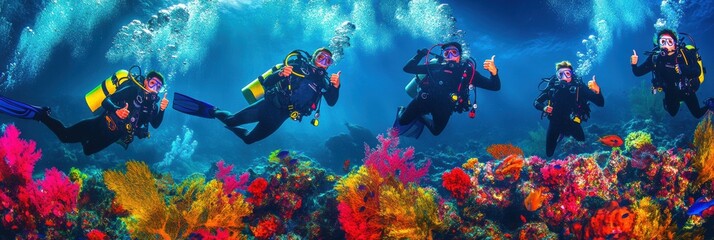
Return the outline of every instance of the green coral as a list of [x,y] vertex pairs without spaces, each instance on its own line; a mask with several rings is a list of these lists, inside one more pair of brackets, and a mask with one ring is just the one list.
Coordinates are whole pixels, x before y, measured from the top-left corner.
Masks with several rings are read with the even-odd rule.
[[268,160],[271,163],[279,163],[280,161],[280,160],[277,155],[281,152],[281,149],[278,149],[274,151],[269,155]]
[[652,144],[651,136],[649,133],[642,131],[637,131],[629,133],[625,140],[625,147],[627,151],[628,151],[632,149],[638,149],[643,146],[648,144]]

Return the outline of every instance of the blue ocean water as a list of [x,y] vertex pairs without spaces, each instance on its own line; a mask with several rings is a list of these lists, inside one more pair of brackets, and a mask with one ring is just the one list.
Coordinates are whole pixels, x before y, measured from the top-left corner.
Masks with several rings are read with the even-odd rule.
[[[712,26],[714,7],[710,1],[651,1],[639,0],[541,1],[509,2],[479,1],[393,0],[381,1],[359,0],[348,1],[200,0],[12,1],[0,0],[0,94],[35,105],[51,107],[53,115],[69,125],[92,116],[84,101],[84,95],[116,71],[138,65],[145,71],[155,69],[167,76],[166,93],[180,92],[211,103],[225,110],[236,112],[248,106],[240,90],[269,68],[282,61],[294,48],[311,52],[320,47],[329,47],[339,54],[328,72],[341,72],[340,98],[333,108],[323,103],[319,126],[288,120],[271,137],[247,146],[217,121],[189,116],[168,108],[161,128],[151,130],[151,138],[134,141],[127,150],[116,144],[94,155],[84,156],[80,144],[62,144],[43,124],[0,115],[0,123],[17,125],[26,139],[35,139],[44,154],[36,169],[54,167],[67,171],[71,167],[116,168],[129,159],[144,161],[154,170],[184,177],[196,172],[206,173],[220,160],[245,168],[262,164],[269,153],[277,149],[295,150],[313,158],[324,168],[340,172],[346,159],[358,165],[363,154],[362,139],[375,146],[375,135],[384,133],[392,126],[397,107],[410,103],[404,87],[413,76],[402,71],[404,64],[420,49],[450,41],[460,41],[477,63],[477,69],[483,76],[482,62],[494,56],[502,83],[501,91],[478,90],[476,118],[472,119],[465,114],[453,114],[442,135],[434,136],[426,132],[418,139],[402,139],[402,145],[416,147],[418,160],[432,159],[437,172],[452,168],[447,164],[439,165],[439,154],[486,155],[485,147],[498,143],[511,143],[521,146],[528,155],[545,156],[545,143],[538,141],[548,123],[533,106],[541,78],[553,75],[555,62],[570,60],[584,80],[596,78],[605,98],[605,107],[593,107],[590,120],[585,123],[587,138],[583,145],[562,144],[556,150],[556,157],[608,149],[597,142],[598,137],[609,134],[627,135],[619,127],[640,116],[633,113],[632,94],[650,86],[650,75],[634,77],[628,62],[633,49],[644,59],[644,52],[652,49],[652,36],[659,29],[666,27],[692,34],[706,66],[714,52],[708,44],[714,41]],[[668,128],[654,135],[655,140],[679,138],[684,140],[669,147],[685,146],[699,121],[683,106],[676,117],[665,116],[659,119]],[[701,100],[714,95],[714,85],[707,79],[697,93]],[[331,139],[354,147],[345,149],[328,144]],[[367,137],[358,138],[359,133],[350,134],[350,129],[368,131]]]

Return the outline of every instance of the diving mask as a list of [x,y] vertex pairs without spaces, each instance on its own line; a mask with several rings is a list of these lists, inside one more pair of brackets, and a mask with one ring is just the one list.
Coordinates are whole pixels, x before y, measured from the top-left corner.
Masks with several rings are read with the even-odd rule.
[[559,69],[557,73],[560,80],[568,81],[569,82],[571,80],[572,76],[572,70],[571,70],[568,68],[562,68],[564,69]]
[[661,49],[668,53],[668,54],[674,52],[676,47],[675,44],[675,40],[671,37],[667,35],[663,35],[659,40],[659,44]]
[[322,66],[323,66],[326,68],[330,66],[333,62],[332,56],[327,52],[323,51],[316,56],[315,62]]
[[152,77],[154,78],[149,79],[147,83],[147,89],[149,89],[153,91],[158,93],[161,89],[163,85],[163,83],[156,77]]
[[460,53],[458,49],[455,47],[448,47],[443,50],[443,55],[446,60],[452,60],[457,58],[460,57]]

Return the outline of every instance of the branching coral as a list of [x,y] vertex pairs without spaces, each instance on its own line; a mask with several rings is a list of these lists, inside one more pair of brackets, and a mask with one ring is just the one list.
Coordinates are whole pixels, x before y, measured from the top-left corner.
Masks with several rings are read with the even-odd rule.
[[658,238],[663,239],[674,239],[674,235],[676,227],[673,223],[669,210],[661,208],[658,204],[654,203],[650,197],[644,197],[633,205],[632,211],[635,215],[635,225],[631,236],[637,239],[654,239]]
[[386,224],[379,217],[380,202],[379,200],[380,188],[384,180],[376,170],[365,166],[361,166],[358,171],[351,173],[347,176],[339,180],[334,189],[338,192],[337,199],[339,203],[338,207],[339,213],[338,219],[345,232],[347,239],[382,239],[382,230]]
[[379,199],[380,203],[380,215],[387,224],[384,230],[386,238],[397,239],[432,239],[432,231],[442,227],[442,223],[437,214],[437,206],[434,200],[434,192],[425,188],[417,187],[412,184],[406,187],[399,183],[396,184],[383,186],[381,195]]
[[157,187],[149,169],[145,163],[134,161],[129,161],[126,163],[127,169],[126,173],[112,170],[104,172],[104,179],[108,188],[116,193],[116,199],[126,209],[131,212],[136,222],[131,227],[136,231],[157,234],[165,239],[174,239],[179,235],[178,231],[172,232],[167,231],[166,226],[168,218],[168,209],[165,204],[163,198],[159,193]]
[[365,165],[374,168],[380,173],[383,178],[387,178],[391,176],[399,179],[405,185],[412,182],[417,183],[427,173],[431,163],[428,160],[422,168],[417,169],[416,164],[412,162],[414,151],[413,147],[408,147],[400,157],[402,149],[397,148],[399,141],[398,132],[394,129],[389,129],[387,138],[380,134],[378,137],[380,144],[376,149],[372,150],[369,146],[365,144]]
[[488,146],[487,151],[494,159],[499,160],[503,159],[511,155],[523,156],[523,151],[518,147],[511,144],[493,144],[493,145]]
[[133,215],[125,219],[127,226],[131,231],[134,238],[152,238],[157,235],[164,239],[172,239],[187,237],[189,233],[202,229],[215,230],[219,228],[225,228],[238,234],[243,226],[242,218],[249,215],[252,211],[251,205],[247,203],[241,195],[231,198],[223,192],[223,187],[221,181],[213,180],[205,185],[203,177],[190,177],[180,184],[176,191],[176,196],[171,197],[167,204],[164,200],[163,194],[159,193],[156,182],[146,164],[134,161],[128,161],[126,173],[112,170],[104,172],[104,179],[108,188],[116,193],[116,200]]
[[699,174],[696,183],[700,185],[714,179],[714,161],[714,129],[712,125],[711,118],[708,116],[699,123],[694,133],[694,139],[693,143],[697,152],[693,159],[693,165]]

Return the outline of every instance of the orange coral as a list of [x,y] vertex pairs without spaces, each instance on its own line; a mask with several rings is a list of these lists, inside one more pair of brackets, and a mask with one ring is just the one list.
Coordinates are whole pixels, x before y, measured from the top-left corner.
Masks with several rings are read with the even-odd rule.
[[524,160],[521,155],[510,155],[503,160],[503,161],[498,167],[495,172],[496,176],[498,180],[503,180],[509,176],[513,177],[514,181],[518,180],[523,166]]
[[693,143],[696,149],[697,153],[693,159],[693,166],[699,173],[696,184],[700,185],[706,182],[714,179],[714,164],[709,164],[714,161],[714,128],[711,122],[711,117],[708,116],[699,123],[694,133]]
[[544,192],[548,189],[542,188],[532,190],[525,199],[524,204],[527,210],[532,212],[538,210],[543,204],[546,199],[546,196]]
[[487,152],[492,155],[495,159],[503,159],[511,155],[516,155],[521,156],[523,155],[523,151],[518,147],[511,144],[493,144],[487,148]]
[[629,239],[633,229],[634,229],[635,218],[635,214],[631,212],[628,208],[620,207],[618,203],[613,201],[606,207],[597,211],[595,215],[591,219],[586,229],[585,236],[588,239],[598,238],[603,239],[606,237],[610,237],[613,239]]

